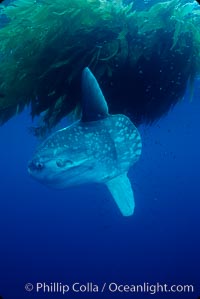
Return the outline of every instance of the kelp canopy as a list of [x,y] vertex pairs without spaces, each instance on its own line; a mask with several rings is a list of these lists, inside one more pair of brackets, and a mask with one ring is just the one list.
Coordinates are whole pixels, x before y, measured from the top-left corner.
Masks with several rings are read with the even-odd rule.
[[150,122],[166,113],[183,95],[188,81],[192,82],[200,69],[200,12],[198,4],[177,0],[156,3],[146,10],[137,10],[137,4],[124,4],[120,1],[89,0],[16,0],[7,6],[1,5],[0,15],[4,23],[0,30],[0,120],[2,124],[29,104],[31,104],[32,118],[42,112],[44,125],[48,128],[52,127],[64,116],[68,114],[78,106],[80,98],[80,75],[83,68],[89,66],[99,81],[109,104],[111,113],[121,112],[131,116],[137,123]]

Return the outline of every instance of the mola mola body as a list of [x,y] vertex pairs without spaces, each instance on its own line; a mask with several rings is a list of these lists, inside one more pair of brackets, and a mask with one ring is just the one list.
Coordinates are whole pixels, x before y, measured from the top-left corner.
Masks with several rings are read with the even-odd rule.
[[107,104],[98,83],[89,68],[84,68],[82,78],[82,118],[71,125],[56,132],[46,139],[38,148],[33,158],[29,163],[28,170],[32,177],[45,184],[53,187],[62,188],[89,183],[102,183],[106,185],[110,191],[117,205],[124,216],[129,216],[133,214],[134,208],[134,196],[131,184],[127,175],[129,168],[137,161],[141,154],[141,139],[138,131],[129,118],[124,115],[109,115]]

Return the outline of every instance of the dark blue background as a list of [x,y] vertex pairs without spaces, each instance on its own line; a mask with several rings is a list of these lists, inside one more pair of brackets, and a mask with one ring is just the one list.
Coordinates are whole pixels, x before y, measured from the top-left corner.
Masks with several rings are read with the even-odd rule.
[[[86,186],[60,191],[46,188],[30,178],[26,169],[27,163],[35,148],[37,141],[29,132],[27,128],[31,125],[28,111],[16,117],[0,128],[0,294],[4,299],[45,298],[140,298],[197,298],[200,293],[200,274],[199,270],[200,262],[199,252],[200,242],[199,224],[200,200],[200,111],[199,90],[197,87],[191,103],[187,96],[165,117],[150,127],[140,127],[143,141],[143,151],[141,159],[130,172],[130,177],[135,191],[136,209],[133,217],[125,218],[121,216],[106,188],[102,186]],[[145,283],[193,284],[195,288],[195,294],[160,294],[156,295],[134,294],[75,294],[71,293],[64,296],[60,294],[38,294],[34,292],[28,293],[24,290],[25,283],[38,281],[71,283],[75,281],[100,283],[114,281],[125,284]]]

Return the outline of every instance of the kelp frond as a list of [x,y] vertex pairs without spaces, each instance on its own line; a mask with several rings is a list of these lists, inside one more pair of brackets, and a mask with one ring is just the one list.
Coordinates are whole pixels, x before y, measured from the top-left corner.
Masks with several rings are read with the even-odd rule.
[[[187,55],[187,60],[183,68],[184,77],[191,76],[192,79],[200,70],[200,11],[197,5],[180,0],[172,0],[155,4],[145,11],[139,11],[134,3],[125,6],[122,1],[88,0],[16,0],[7,7],[1,6],[0,16],[6,16],[8,23],[0,29],[0,118],[2,122],[8,119],[17,112],[22,110],[26,104],[31,103],[33,116],[47,110],[47,116],[54,108],[57,112],[57,116],[52,112],[56,120],[63,116],[62,112],[67,113],[73,110],[78,102],[79,95],[75,86],[83,66],[89,65],[95,73],[97,79],[103,82],[107,78],[114,78],[121,68],[127,65],[133,70],[133,78],[138,64],[141,60],[149,61],[155,53],[165,61],[169,56],[172,61],[174,57]],[[61,108],[56,110],[56,104],[62,98]],[[175,60],[170,63],[177,64]],[[168,43],[163,37],[167,37]]]

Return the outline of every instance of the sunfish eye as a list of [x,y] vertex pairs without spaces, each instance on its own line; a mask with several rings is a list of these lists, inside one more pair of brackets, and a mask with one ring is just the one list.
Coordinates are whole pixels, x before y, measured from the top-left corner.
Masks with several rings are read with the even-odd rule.
[[56,162],[57,166],[59,167],[63,167],[67,165],[68,166],[72,165],[74,163],[70,160],[66,160],[58,159]]

